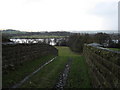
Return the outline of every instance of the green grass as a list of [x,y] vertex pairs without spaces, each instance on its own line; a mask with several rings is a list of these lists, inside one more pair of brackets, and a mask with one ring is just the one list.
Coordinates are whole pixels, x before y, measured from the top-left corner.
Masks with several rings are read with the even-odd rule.
[[60,46],[56,47],[58,50],[58,55],[63,57],[64,56],[68,57],[72,56],[76,56],[78,54],[73,53],[68,47],[58,47]]
[[24,84],[20,87],[25,88],[29,88],[27,87],[32,88],[52,88],[56,85],[55,84],[59,77],[60,73],[64,68],[65,65],[67,61],[67,58],[65,57],[57,57],[59,58],[55,58],[57,59],[55,60],[46,66],[42,69],[36,74],[32,77]]
[[22,66],[18,66],[15,71],[9,71],[9,73],[7,74],[3,74],[2,81],[3,79],[2,83],[3,87],[10,87],[15,84],[19,82],[18,81],[22,80],[23,78],[31,73],[35,70],[41,65],[42,65],[46,62],[52,58],[54,57],[52,56],[48,56],[44,57],[41,57],[40,59],[29,61],[24,62]]
[[69,56],[72,52],[71,53],[68,47],[55,47],[59,50],[58,51],[59,56],[52,62],[46,66],[36,74],[28,80],[25,84],[20,87],[23,88],[28,88],[26,87],[37,88],[35,87],[40,88],[52,88],[54,87],[56,83],[59,78],[60,73],[64,70],[65,64],[67,63]]
[[65,87],[68,88],[90,88],[91,87],[90,82],[90,78],[88,72],[88,68],[86,64],[84,56],[81,55],[77,53],[72,52],[68,47],[55,47],[59,49],[59,55],[62,56],[66,56],[72,59],[72,63],[70,71],[68,78],[67,83]]
[[[90,85],[90,81],[87,69],[88,69],[85,62],[84,56],[78,54],[73,52],[67,47],[56,47],[58,50],[58,57],[53,61],[44,67],[23,84],[20,88],[53,88],[58,81],[60,73],[63,72],[64,69],[66,64],[67,63],[69,58],[73,59],[72,60],[72,62],[70,72],[68,75],[67,83],[66,84],[65,88],[73,88],[71,87],[80,88],[87,88],[91,87]],[[12,73],[11,72],[11,76],[4,76],[3,80],[4,84],[5,85],[6,82],[9,86],[9,83],[17,82],[23,78],[20,77],[23,77],[28,74],[28,72],[33,72],[38,66],[41,62],[38,60],[35,61],[26,63],[24,64],[26,65],[20,68],[16,71]],[[50,58],[50,57],[44,57],[47,62],[47,59]],[[7,81],[4,80],[7,79]],[[26,73],[27,71],[27,74],[24,73]]]
[[73,88],[71,87],[80,88],[89,88],[90,86],[90,81],[89,76],[87,70],[87,68],[84,57],[79,55],[79,54],[74,53],[67,47],[56,47],[58,50],[59,56],[55,59],[57,60],[55,60],[46,66],[36,74],[32,77],[26,82],[25,83],[25,84],[20,87],[23,88],[29,88],[27,87],[36,88],[53,88],[55,85],[59,77],[61,71],[62,72],[64,69],[64,67],[70,57],[71,58],[73,59],[71,68],[67,82],[66,86],[64,87],[69,88]]
[[107,48],[115,51],[120,51],[120,48]]
[[76,57],[72,57],[73,61],[72,66],[71,64],[71,69],[69,75],[66,87],[69,88],[90,88],[91,87],[90,83],[90,79],[88,73],[88,69],[86,65],[85,60],[83,56],[74,56]]

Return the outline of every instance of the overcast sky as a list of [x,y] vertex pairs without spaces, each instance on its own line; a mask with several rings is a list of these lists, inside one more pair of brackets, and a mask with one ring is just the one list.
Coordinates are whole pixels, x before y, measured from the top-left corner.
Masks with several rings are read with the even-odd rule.
[[118,28],[118,1],[120,0],[0,0],[0,29],[13,29],[25,31],[72,31],[95,30],[117,30]]

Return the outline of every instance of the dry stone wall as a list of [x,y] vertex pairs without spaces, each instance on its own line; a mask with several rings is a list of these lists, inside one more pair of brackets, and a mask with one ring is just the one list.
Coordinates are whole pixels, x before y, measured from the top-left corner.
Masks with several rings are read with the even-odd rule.
[[96,88],[120,88],[120,52],[114,51],[100,47],[94,46],[87,44],[85,44],[84,47],[84,51],[83,51],[86,58],[86,62],[87,62],[89,68],[89,72],[92,82],[93,87]]
[[9,69],[7,68],[18,66],[16,65],[21,65],[23,62],[37,59],[43,56],[52,55],[57,56],[58,54],[58,50],[52,46],[45,44],[8,44],[6,45],[2,45],[2,70],[4,73],[4,70]]

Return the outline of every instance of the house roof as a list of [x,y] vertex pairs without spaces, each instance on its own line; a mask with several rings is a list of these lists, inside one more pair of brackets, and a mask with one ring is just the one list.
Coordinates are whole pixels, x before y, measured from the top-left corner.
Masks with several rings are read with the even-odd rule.
[[98,43],[91,43],[87,45],[99,47],[102,46],[104,46]]

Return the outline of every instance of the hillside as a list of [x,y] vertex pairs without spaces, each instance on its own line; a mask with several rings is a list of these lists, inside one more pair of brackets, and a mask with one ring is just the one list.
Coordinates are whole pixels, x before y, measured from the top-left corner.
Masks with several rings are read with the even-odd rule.
[[62,31],[48,32],[25,32],[17,30],[8,29],[6,30],[2,30],[3,35],[4,34],[7,34],[12,36],[12,38],[16,38],[17,35],[17,38],[21,38],[22,36],[22,38],[26,37],[30,38],[29,37],[31,38],[31,36],[38,38],[37,37],[39,38],[39,36],[68,36],[72,34],[70,32]]

